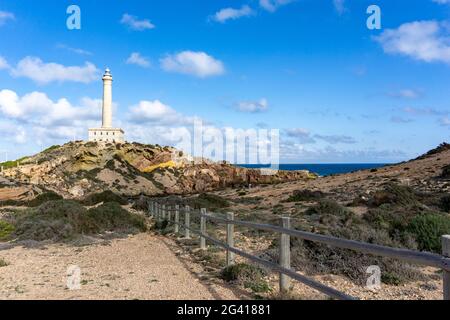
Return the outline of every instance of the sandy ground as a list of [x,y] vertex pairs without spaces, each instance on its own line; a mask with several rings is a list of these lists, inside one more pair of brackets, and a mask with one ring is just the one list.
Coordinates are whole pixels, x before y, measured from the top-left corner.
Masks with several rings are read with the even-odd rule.
[[[183,254],[170,239],[148,234],[142,234],[122,239],[115,239],[106,243],[80,247],[60,244],[51,244],[44,247],[28,248],[18,246],[0,251],[0,258],[10,264],[0,268],[0,299],[150,299],[154,300],[165,299],[238,299],[244,297],[218,279],[203,277],[203,270],[201,266],[193,262],[188,255]],[[81,270],[81,290],[71,290],[67,288],[67,268],[73,265],[79,266]]]

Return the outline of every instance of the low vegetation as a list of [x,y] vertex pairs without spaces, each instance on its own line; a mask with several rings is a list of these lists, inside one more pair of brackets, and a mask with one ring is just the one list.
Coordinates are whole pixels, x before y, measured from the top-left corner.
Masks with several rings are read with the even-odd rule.
[[307,201],[307,202],[319,200],[325,196],[323,192],[319,191],[303,190],[297,190],[293,192],[293,193],[287,200],[287,202],[300,202]]
[[270,291],[270,287],[264,279],[265,273],[262,269],[256,266],[243,263],[232,265],[227,267],[222,270],[221,276],[225,281],[230,282],[236,283],[245,287],[251,290],[256,293],[266,292]]
[[58,145],[54,145],[52,146],[51,146],[46,149],[42,151],[42,153],[46,153],[60,148],[62,146]]
[[428,214],[424,214],[414,217],[408,226],[408,231],[412,233],[415,237],[418,244],[420,250],[428,251],[433,252],[440,253],[442,249],[441,242],[441,236],[446,234],[450,234],[450,218],[448,215],[444,215],[435,213],[430,213]]
[[447,196],[443,196],[440,200],[440,209],[445,212],[450,212],[450,195],[445,195]]
[[20,163],[30,158],[28,157],[24,157],[13,161],[8,161],[0,163],[0,167],[3,167],[3,169],[8,169],[17,167]]
[[92,206],[96,205],[100,203],[115,202],[124,205],[128,204],[128,203],[127,199],[121,196],[116,194],[109,190],[107,190],[100,193],[94,193],[89,195],[84,199],[80,201],[82,205],[88,206]]
[[62,196],[59,195],[52,191],[48,191],[39,195],[35,198],[25,203],[24,205],[30,207],[37,207],[45,203],[45,202],[57,200],[61,200],[63,199]]
[[229,207],[230,205],[229,201],[217,195],[205,193],[202,194],[201,193],[198,197],[191,199],[190,199],[189,203],[192,207],[196,209],[205,208],[212,211]]
[[447,179],[450,178],[450,165],[449,165],[442,167],[442,171],[441,178]]
[[[375,192],[360,204],[367,206],[367,212],[358,215],[350,208],[345,207],[324,195],[316,194],[306,191],[297,191],[290,197],[294,201],[316,202],[307,208],[298,207],[300,214],[294,215],[293,227],[301,230],[329,235],[342,238],[394,247],[421,250],[437,253],[441,253],[441,235],[450,233],[450,216],[447,211],[450,200],[447,196],[441,197],[431,194],[423,194],[415,192],[409,187],[392,184],[387,184],[382,189]],[[315,274],[341,274],[362,285],[367,277],[365,269],[371,265],[379,265],[382,271],[382,281],[387,284],[398,285],[409,281],[421,279],[425,276],[415,267],[397,260],[377,257],[344,249],[335,248],[313,242],[294,239],[292,241],[292,264],[300,270]],[[278,239],[273,242],[273,256],[277,255]]]
[[378,207],[384,204],[401,205],[409,205],[418,203],[418,196],[410,187],[393,184],[387,184],[383,189],[378,191],[374,193],[368,203],[368,205],[374,207]]
[[13,225],[5,221],[0,220],[0,241],[5,241],[9,240],[11,236],[15,229]]
[[55,200],[48,201],[38,207],[17,211],[10,219],[8,224],[14,227],[13,231],[10,230],[9,237],[19,240],[31,240],[42,241],[46,240],[61,241],[73,239],[82,234],[93,235],[103,233],[109,231],[123,233],[135,233],[141,231],[145,231],[146,227],[143,217],[133,214],[124,209],[117,202],[109,202],[88,210],[76,201],[68,200]]
[[34,199],[26,201],[20,200],[9,200],[0,202],[1,207],[2,206],[20,206],[31,207],[35,207],[39,206],[48,201],[57,200],[61,200],[62,198],[61,196],[52,191],[48,191],[43,193],[42,193],[35,197]]
[[4,259],[0,258],[0,267],[5,267],[9,265],[9,263],[7,263]]

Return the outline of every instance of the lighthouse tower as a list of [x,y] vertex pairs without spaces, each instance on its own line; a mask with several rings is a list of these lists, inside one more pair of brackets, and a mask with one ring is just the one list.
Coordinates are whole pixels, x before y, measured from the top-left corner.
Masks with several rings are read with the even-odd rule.
[[107,68],[102,78],[103,82],[103,92],[102,115],[102,127],[89,129],[89,141],[121,143],[125,142],[124,141],[124,131],[119,128],[113,128],[112,123],[112,86],[113,78],[111,73],[109,69]]

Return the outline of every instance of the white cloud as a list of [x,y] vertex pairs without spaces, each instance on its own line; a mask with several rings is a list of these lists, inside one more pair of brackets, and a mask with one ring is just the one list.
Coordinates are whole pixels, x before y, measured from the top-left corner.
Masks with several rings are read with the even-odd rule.
[[15,92],[11,90],[0,90],[0,114],[3,114],[6,118],[28,124],[32,124],[45,126],[66,125],[71,125],[78,121],[82,121],[100,119],[101,101],[88,98],[82,98],[80,106],[73,106],[67,99],[63,98],[56,101],[51,100],[45,93],[39,92],[33,92],[26,94],[21,97]]
[[134,123],[154,123],[166,125],[181,125],[186,124],[193,123],[195,117],[188,117],[184,116],[176,111],[174,109],[158,100],[150,101],[142,100],[138,104],[131,107],[128,118]]
[[333,4],[336,10],[340,15],[344,14],[347,9],[346,10],[345,4],[345,0],[333,0]]
[[292,163],[297,163],[300,161],[304,163],[330,163],[330,161],[337,163],[368,163],[397,162],[402,161],[411,156],[406,154],[404,151],[393,149],[383,149],[379,150],[371,148],[361,149],[352,149],[348,150],[342,149],[337,149],[331,146],[321,147],[306,147],[300,144],[282,144],[281,147],[282,161],[288,161]]
[[332,144],[336,144],[340,143],[345,144],[354,144],[357,142],[356,141],[353,137],[342,135],[320,135],[316,134],[315,136],[314,134],[314,138],[325,141],[326,142]]
[[434,21],[415,21],[417,22],[406,23],[395,29],[387,29],[379,36],[374,38],[383,46],[384,52],[391,54],[398,54],[410,57],[416,60],[428,62],[442,62],[450,64],[450,29],[447,23]]
[[155,26],[151,21],[147,19],[143,19],[139,20],[136,16],[130,15],[126,13],[122,16],[121,23],[128,26],[131,29],[137,31],[142,31],[155,28]]
[[397,116],[392,116],[390,120],[391,122],[395,123],[404,124],[413,122],[413,120],[408,118],[405,118]]
[[446,117],[442,117],[439,121],[441,126],[450,127],[450,119],[447,115]]
[[87,128],[98,126],[101,118],[101,100],[88,98],[89,97],[82,98],[78,104],[74,105],[64,98],[55,101],[49,98],[45,93],[39,92],[33,92],[20,96],[16,92],[9,90],[0,90],[0,119],[3,118],[3,122],[0,122],[0,132],[3,136],[3,129],[10,128],[10,134],[5,136],[11,141],[19,143],[36,142],[53,144],[58,143],[63,143],[74,138],[83,139],[87,136]]
[[388,95],[395,98],[412,99],[416,99],[420,98],[422,94],[420,91],[413,89],[401,89],[401,90],[393,92],[390,92]]
[[234,20],[243,17],[247,17],[255,14],[255,13],[248,5],[244,5],[239,9],[229,8],[225,8],[221,10],[214,14],[212,18],[213,20],[221,23],[225,23],[228,20]]
[[[11,141],[14,143],[22,144],[26,143],[27,137],[27,133],[24,127],[15,125],[14,124],[7,121],[0,121],[0,135],[2,136],[2,140],[5,141]],[[1,161],[5,160],[6,161],[7,150],[2,150],[0,150],[0,153],[5,153],[5,151],[6,151],[5,158],[0,160]]]
[[15,20],[15,15],[13,13],[5,11],[0,11],[0,26],[5,24],[6,22],[11,20]]
[[312,138],[311,133],[307,130],[303,128],[290,128],[285,130],[285,134],[290,138],[294,138],[297,144],[312,144],[316,142],[314,138]]
[[150,67],[151,65],[148,59],[142,56],[141,55],[139,52],[133,52],[130,56],[126,61],[127,64],[132,64],[140,66],[146,68]]
[[86,62],[84,66],[66,66],[55,63],[45,63],[40,58],[28,56],[19,61],[16,67],[11,70],[11,74],[15,77],[26,77],[40,84],[47,84],[51,82],[64,82],[68,81],[73,82],[89,83],[98,79],[99,79],[99,71],[93,63]]
[[9,69],[10,67],[8,63],[4,57],[0,56],[0,70],[5,69]]
[[267,110],[269,106],[267,99],[263,98],[258,101],[244,101],[237,103],[236,108],[239,111],[243,112],[254,113],[263,112]]
[[403,109],[404,112],[412,115],[419,116],[425,115],[425,116],[429,115],[434,116],[439,116],[446,115],[450,114],[450,112],[447,110],[439,110],[432,108],[419,108],[411,107],[407,107]]
[[169,55],[162,59],[160,61],[162,69],[169,72],[173,72],[192,75],[202,78],[224,74],[225,68],[222,62],[203,52],[184,51],[177,54]]
[[64,44],[58,44],[55,46],[59,49],[63,49],[68,51],[71,52],[81,55],[91,56],[92,54],[91,52],[83,49],[71,47]]
[[280,7],[284,5],[286,5],[294,1],[295,0],[259,0],[259,3],[261,7],[270,12],[274,12]]

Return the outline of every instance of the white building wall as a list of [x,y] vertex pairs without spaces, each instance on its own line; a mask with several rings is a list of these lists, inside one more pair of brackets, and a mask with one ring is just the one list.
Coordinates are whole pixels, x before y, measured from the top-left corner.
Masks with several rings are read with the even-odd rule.
[[90,129],[89,132],[89,141],[104,142],[118,143],[122,143],[125,142],[124,139],[124,132],[120,129],[108,129],[101,128],[97,129]]

